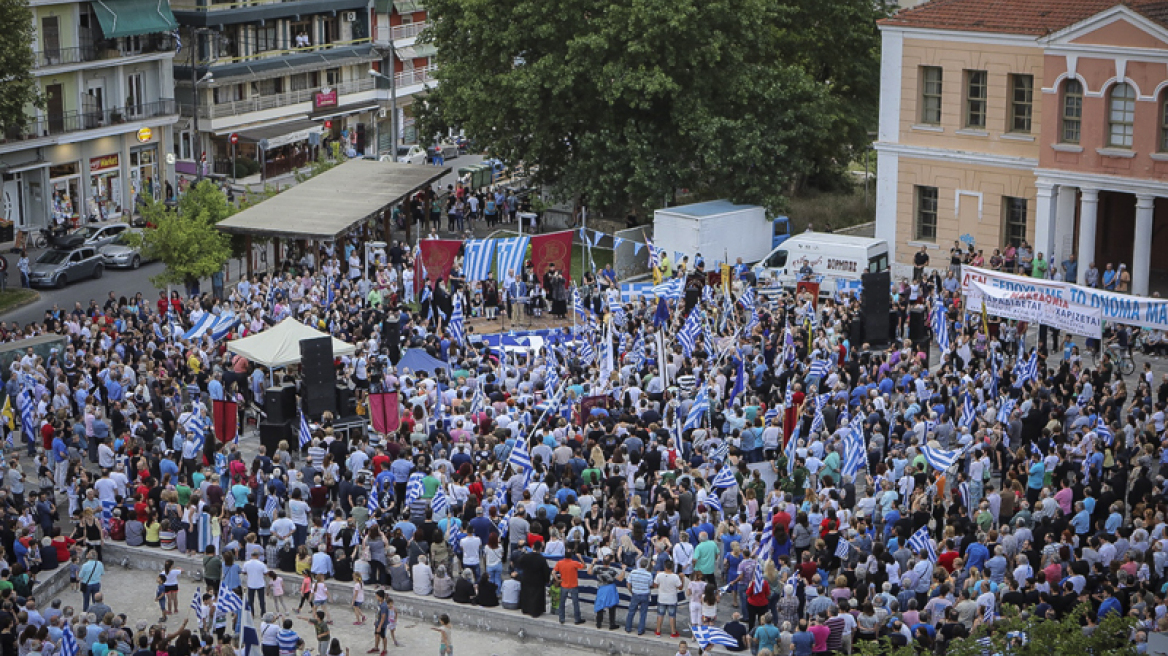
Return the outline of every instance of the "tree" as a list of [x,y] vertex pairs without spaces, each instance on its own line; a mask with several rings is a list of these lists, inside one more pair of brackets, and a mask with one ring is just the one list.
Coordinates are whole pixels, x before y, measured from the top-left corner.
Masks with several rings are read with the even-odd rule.
[[234,213],[235,209],[212,181],[204,180],[191,188],[180,198],[176,209],[172,209],[163,204],[148,200],[142,211],[142,216],[151,227],[143,232],[138,244],[146,256],[163,262],[166,267],[164,271],[150,280],[158,287],[174,284],[188,286],[221,270],[232,254],[231,238],[215,228],[216,224]]
[[840,169],[868,142],[867,131],[876,123],[879,36],[874,22],[883,12],[872,0],[517,0],[505,3],[474,0],[427,0],[432,25],[421,39],[437,44],[437,86],[427,94],[420,110],[421,134],[435,134],[452,127],[462,128],[475,143],[506,162],[535,165],[535,183],[552,186],[561,196],[581,194],[593,208],[611,211],[657,208],[679,189],[780,209],[790,184],[804,177]]
[[42,105],[32,73],[35,62],[35,56],[32,50],[34,31],[33,15],[26,0],[0,0],[0,34],[5,35],[0,41],[0,81],[4,90],[0,97],[0,125],[6,135],[20,133],[29,120],[28,107]]

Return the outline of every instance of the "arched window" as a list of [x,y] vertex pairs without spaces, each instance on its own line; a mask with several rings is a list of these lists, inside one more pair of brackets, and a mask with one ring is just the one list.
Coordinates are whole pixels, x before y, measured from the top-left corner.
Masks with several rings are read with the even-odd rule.
[[1108,104],[1108,146],[1118,148],[1131,148],[1133,144],[1134,127],[1135,93],[1134,89],[1131,85],[1124,83],[1119,83],[1111,88]]
[[1081,83],[1075,79],[1068,79],[1064,85],[1061,107],[1061,119],[1062,124],[1061,141],[1065,143],[1080,143],[1083,96],[1083,89]]
[[1161,123],[1160,152],[1168,152],[1168,91],[1161,97],[1160,106]]

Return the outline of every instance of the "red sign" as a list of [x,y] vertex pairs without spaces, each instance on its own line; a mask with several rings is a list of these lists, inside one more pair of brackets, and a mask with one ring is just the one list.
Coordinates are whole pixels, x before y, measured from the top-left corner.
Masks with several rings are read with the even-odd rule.
[[324,123],[324,128],[327,130],[331,130],[333,126],[333,124],[332,120],[325,120]]
[[231,144],[237,144],[239,138],[237,133],[231,133],[229,137],[229,140]]
[[119,155],[117,154],[103,156],[90,159],[90,171],[95,172],[110,169],[118,168],[119,164]]
[[368,397],[369,403],[370,416],[374,430],[378,433],[384,434],[396,431],[400,425],[398,393],[394,392],[372,394]]
[[568,230],[531,237],[532,257],[535,273],[542,280],[543,275],[547,273],[547,265],[553,262],[564,277],[568,278],[571,274],[572,245],[574,231]]
[[[425,272],[424,276],[432,282],[439,279],[447,279],[456,257],[463,243],[459,240],[441,240],[425,239],[420,242],[421,257],[418,259]],[[424,277],[415,275],[415,281],[420,280]]]
[[335,88],[330,90],[326,93],[320,92],[314,95],[314,108],[319,109],[329,107],[334,107],[338,105],[338,93]]

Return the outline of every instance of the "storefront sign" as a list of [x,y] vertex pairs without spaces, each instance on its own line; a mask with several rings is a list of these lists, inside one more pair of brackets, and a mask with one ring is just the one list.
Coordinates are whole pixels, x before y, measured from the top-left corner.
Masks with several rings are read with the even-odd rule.
[[1044,325],[1078,335],[1099,339],[1102,334],[1102,314],[1099,309],[1075,302],[1040,289],[1029,291],[1016,290],[1011,291],[972,281],[968,289],[974,293],[966,293],[967,309],[978,313],[983,303],[987,313],[995,316]]
[[152,129],[148,127],[143,127],[138,130],[136,136],[139,143],[145,143],[151,141],[153,134]]
[[90,158],[90,172],[96,172],[108,169],[116,169],[119,165],[119,156],[115,154],[100,157]]
[[323,93],[323,91],[314,95],[314,109],[318,109],[330,107],[334,107],[338,105],[338,93],[335,88]]

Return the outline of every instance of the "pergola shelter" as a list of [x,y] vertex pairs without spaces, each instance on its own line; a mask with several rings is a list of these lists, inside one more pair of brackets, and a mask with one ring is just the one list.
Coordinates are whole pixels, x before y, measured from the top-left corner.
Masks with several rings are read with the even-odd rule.
[[386,238],[391,234],[389,208],[404,201],[415,192],[429,186],[449,172],[452,168],[355,159],[339,165],[216,224],[223,233],[246,236],[248,254],[247,273],[253,275],[252,238],[273,239],[279,255],[279,240],[340,241],[351,230],[365,221],[381,217]]

